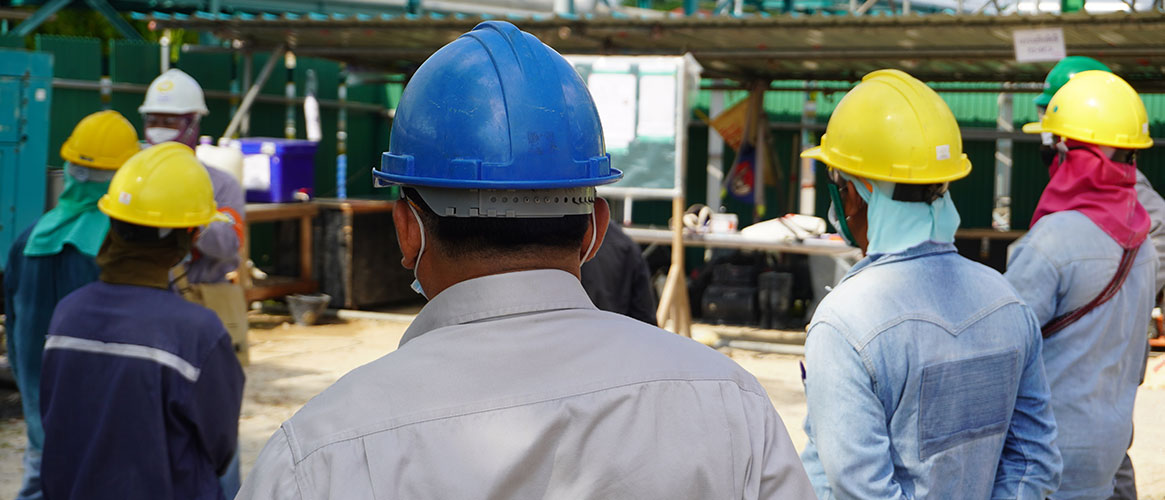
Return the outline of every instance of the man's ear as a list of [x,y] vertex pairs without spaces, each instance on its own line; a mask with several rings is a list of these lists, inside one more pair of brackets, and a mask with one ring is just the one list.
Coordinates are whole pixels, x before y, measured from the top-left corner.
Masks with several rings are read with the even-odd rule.
[[[588,261],[596,255],[604,240],[610,217],[609,205],[604,198],[596,197],[593,210],[594,216],[594,226],[591,226],[585,234],[579,252],[582,263]],[[592,235],[594,231],[595,243],[589,254],[584,254],[590,246]]]
[[393,210],[393,217],[396,235],[402,255],[401,265],[406,269],[414,269],[420,249],[421,237],[420,233],[421,229],[408,204],[407,200],[402,199],[395,202]]

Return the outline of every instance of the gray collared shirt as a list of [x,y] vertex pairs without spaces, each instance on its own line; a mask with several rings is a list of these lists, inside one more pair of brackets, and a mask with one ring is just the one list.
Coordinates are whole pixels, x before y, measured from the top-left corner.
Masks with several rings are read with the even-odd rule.
[[433,297],[406,332],[399,349],[348,374],[311,401],[276,432],[264,448],[238,499],[324,499],[406,498],[410,499],[529,498],[724,499],[815,498],[784,425],[758,381],[728,358],[700,344],[631,319],[595,309],[576,277],[562,271],[538,270],[488,276],[459,283]]

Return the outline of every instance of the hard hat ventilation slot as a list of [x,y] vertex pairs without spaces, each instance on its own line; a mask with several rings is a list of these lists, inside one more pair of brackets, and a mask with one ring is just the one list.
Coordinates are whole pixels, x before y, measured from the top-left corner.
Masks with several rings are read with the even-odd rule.
[[593,187],[519,190],[490,190],[439,188],[418,186],[413,187],[429,207],[439,207],[438,215],[450,217],[513,217],[520,218],[559,217],[567,215],[583,215],[591,213],[595,199],[595,191]]

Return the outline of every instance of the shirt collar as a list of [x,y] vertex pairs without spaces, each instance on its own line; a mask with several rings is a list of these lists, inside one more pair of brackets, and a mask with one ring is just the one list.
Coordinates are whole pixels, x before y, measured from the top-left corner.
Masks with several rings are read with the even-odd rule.
[[583,288],[578,278],[567,272],[559,270],[544,269],[491,275],[460,282],[444,290],[426,304],[405,332],[400,343],[401,346],[415,338],[435,329],[511,315],[566,309],[596,309]]
[[958,252],[953,243],[942,243],[931,241],[927,241],[901,252],[888,254],[877,254],[866,257],[853,266],[841,281],[843,283],[867,268],[938,254]]

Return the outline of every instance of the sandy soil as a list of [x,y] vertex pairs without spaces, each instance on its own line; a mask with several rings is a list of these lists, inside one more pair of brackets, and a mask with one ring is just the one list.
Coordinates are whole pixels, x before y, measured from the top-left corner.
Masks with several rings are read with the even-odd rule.
[[[250,469],[263,445],[279,425],[307,401],[351,369],[371,361],[393,350],[407,326],[404,322],[367,320],[341,321],[310,327],[300,327],[283,323],[288,318],[276,316],[253,316],[251,363],[246,369],[248,379],[240,423],[240,436],[244,477]],[[1165,414],[1165,356],[1150,360],[1149,378],[1138,394],[1135,416],[1137,435],[1132,451],[1141,498],[1165,500],[1165,427],[1158,416]],[[801,424],[806,412],[804,394],[800,383],[799,356],[761,353],[726,348],[721,350],[759,378],[782,417],[797,448],[801,450],[806,440]],[[23,421],[9,418],[0,421],[0,499],[14,497],[20,483],[21,457],[25,444]]]

